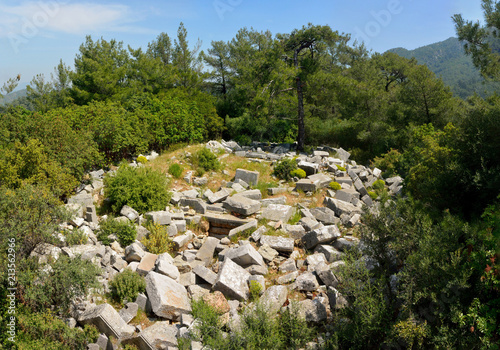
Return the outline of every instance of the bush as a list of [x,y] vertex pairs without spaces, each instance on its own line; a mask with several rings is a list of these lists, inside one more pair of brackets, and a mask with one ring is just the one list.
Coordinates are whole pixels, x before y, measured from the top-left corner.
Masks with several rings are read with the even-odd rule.
[[158,224],[153,223],[149,223],[146,227],[150,232],[148,236],[142,240],[142,242],[146,248],[148,252],[155,254],[161,254],[166,252],[171,253],[173,248],[173,243],[168,234],[165,226]]
[[193,154],[191,159],[193,164],[197,169],[198,174],[201,175],[205,172],[211,170],[217,171],[216,170],[220,169],[221,165],[217,158],[215,154],[210,151],[209,149],[205,147]]
[[79,245],[86,244],[86,243],[88,239],[87,235],[81,230],[77,228],[73,228],[72,230],[66,230],[65,233],[66,242],[68,246]]
[[251,280],[249,286],[250,296],[250,300],[255,301],[259,298],[262,292],[262,287],[260,283],[254,280]]
[[337,169],[340,171],[346,171],[346,168],[337,164],[336,165]]
[[385,181],[380,179],[378,180],[377,180],[372,184],[372,188],[375,190],[383,190],[385,187]]
[[146,157],[142,155],[141,154],[138,158],[137,156],[136,162],[137,160],[137,163],[144,164],[146,164],[148,161]]
[[121,303],[125,300],[130,301],[128,302],[135,301],[139,293],[144,292],[146,288],[146,284],[143,277],[129,269],[124,269],[124,271],[116,275],[110,282],[111,294],[115,300]]
[[306,177],[306,172],[302,169],[296,169],[292,171],[291,174],[292,177],[299,177],[297,178],[302,179]]
[[274,175],[280,179],[286,180],[287,181],[291,180],[292,176],[292,171],[296,170],[297,168],[297,164],[295,160],[293,159],[288,158],[284,158],[276,164],[273,171],[273,175]]
[[378,168],[383,169],[383,176],[388,177],[397,175],[401,170],[402,154],[398,150],[393,149],[379,157],[375,157],[374,161],[372,162],[372,166]]
[[368,194],[371,198],[373,200],[375,200],[378,196],[376,192],[374,191],[369,191]]
[[329,187],[333,190],[337,191],[342,189],[341,185],[337,182],[334,181],[330,182]]
[[135,241],[137,233],[135,225],[128,221],[123,222],[119,221],[112,217],[108,217],[107,219],[100,222],[97,237],[103,244],[110,244],[111,242],[108,236],[112,234],[116,235],[121,246],[125,247],[131,244]]
[[168,173],[172,175],[174,177],[178,179],[181,178],[183,171],[183,169],[181,165],[177,163],[176,163],[169,165]]
[[137,210],[140,214],[148,211],[163,210],[167,206],[170,201],[171,195],[168,191],[168,183],[167,179],[163,174],[148,167],[134,168],[127,165],[122,165],[118,170],[115,176],[106,176],[104,181],[105,185],[105,194],[109,199],[111,203],[111,208],[117,214],[125,204]]

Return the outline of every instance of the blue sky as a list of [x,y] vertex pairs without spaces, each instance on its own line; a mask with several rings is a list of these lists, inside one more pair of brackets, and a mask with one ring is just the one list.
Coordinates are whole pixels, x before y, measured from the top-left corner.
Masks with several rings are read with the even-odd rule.
[[401,47],[412,49],[443,40],[455,35],[451,16],[456,13],[462,13],[466,19],[482,19],[480,0],[283,0],[186,0],[182,1],[164,0],[121,1],[37,0],[30,1],[0,0],[0,85],[9,78],[21,74],[20,86],[26,86],[37,73],[43,73],[47,79],[60,59],[72,67],[79,47],[84,41],[87,34],[96,39],[102,37],[107,40],[116,39],[135,48],[144,47],[160,33],[165,32],[174,39],[180,22],[184,22],[191,46],[195,44],[198,38],[202,41],[202,49],[209,48],[212,40],[231,40],[241,27],[252,27],[257,30],[270,30],[273,34],[289,32],[308,23],[327,25],[340,32],[351,33],[354,38],[364,41],[367,47],[377,52],[383,52],[390,48]]

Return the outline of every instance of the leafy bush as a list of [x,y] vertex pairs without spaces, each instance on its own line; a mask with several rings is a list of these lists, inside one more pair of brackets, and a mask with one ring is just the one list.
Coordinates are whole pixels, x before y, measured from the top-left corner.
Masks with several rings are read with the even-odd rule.
[[216,170],[220,169],[221,165],[217,158],[215,154],[210,151],[209,149],[205,147],[193,154],[191,159],[193,164],[197,169],[198,174],[201,175],[205,172],[211,170],[217,171]]
[[169,166],[168,173],[172,175],[174,177],[178,179],[182,176],[183,170],[183,169],[181,165],[177,163],[174,163]]
[[340,171],[346,171],[346,168],[337,164],[336,165],[337,169]]
[[302,169],[296,169],[292,171],[291,174],[292,177],[299,177],[297,178],[302,179],[306,177],[306,172]]
[[141,164],[146,164],[148,161],[146,157],[141,155],[142,156],[137,157],[136,161]]
[[143,277],[137,273],[129,269],[124,269],[124,271],[116,275],[110,282],[111,294],[115,300],[121,303],[125,300],[131,301],[135,301],[139,293],[144,292],[146,288],[146,284]]
[[385,181],[380,179],[378,180],[377,180],[372,184],[372,188],[375,190],[383,190],[385,187]]
[[276,164],[273,171],[273,175],[274,175],[280,179],[286,180],[287,181],[291,180],[292,176],[292,171],[296,170],[297,168],[297,164],[295,160],[293,159],[288,158],[284,158]]
[[260,283],[254,280],[251,280],[249,284],[250,298],[250,300],[255,301],[259,298],[262,292],[262,287]]
[[130,206],[140,213],[144,213],[148,211],[163,210],[170,201],[171,195],[168,191],[168,182],[166,177],[161,173],[150,168],[146,167],[134,168],[127,165],[122,165],[117,171],[115,176],[111,176],[107,175],[104,180],[105,186],[105,195],[110,199],[111,207],[114,212],[119,212],[124,205]]
[[88,238],[86,234],[81,230],[77,228],[73,228],[72,230],[66,230],[65,233],[66,242],[68,246],[79,245],[85,244],[88,240]]
[[383,176],[386,177],[394,176],[401,172],[401,167],[402,155],[399,151],[395,149],[391,149],[390,151],[384,154],[379,157],[375,157],[374,161],[372,162],[372,166],[378,168],[383,169]]
[[135,241],[137,233],[135,225],[128,221],[119,221],[112,217],[108,217],[107,219],[100,222],[97,237],[103,244],[110,244],[111,242],[108,237],[108,236],[113,234],[117,236],[119,242],[122,247],[125,247],[131,244]]
[[329,186],[332,190],[336,190],[337,191],[342,189],[341,185],[337,182],[333,181],[331,182],[330,182]]
[[371,198],[373,200],[375,200],[378,196],[376,192],[374,191],[369,191],[368,194]]
[[148,252],[155,254],[161,254],[166,252],[171,253],[173,249],[173,243],[168,234],[165,226],[158,224],[153,223],[149,223],[146,227],[150,232],[148,236],[142,239],[142,242],[146,248]]

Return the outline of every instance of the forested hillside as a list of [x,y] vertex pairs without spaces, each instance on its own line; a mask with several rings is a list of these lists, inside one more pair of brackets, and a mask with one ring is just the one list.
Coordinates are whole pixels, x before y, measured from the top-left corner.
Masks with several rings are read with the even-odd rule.
[[[82,349],[99,338],[96,326],[106,323],[80,318],[79,310],[92,301],[97,310],[120,308],[146,289],[156,306],[139,314],[138,329],[127,325],[127,315],[119,314],[123,333],[131,335],[160,318],[180,347],[198,341],[215,349],[300,348],[311,338],[320,349],[498,349],[500,337],[500,96],[462,98],[479,79],[454,39],[415,51],[416,58],[402,58],[403,51],[370,54],[363,45],[351,44],[350,37],[326,25],[306,25],[282,34],[243,28],[230,41],[213,41],[206,51],[187,41],[187,30],[181,22],[176,33],[161,33],[143,49],[112,39],[85,37],[71,65],[60,61],[50,78],[37,74],[27,88],[26,98],[0,109],[0,271],[2,299],[14,298],[17,312],[12,321],[8,302],[0,304],[0,348],[16,347],[9,339],[7,320],[15,323],[21,349]],[[478,70],[500,82],[500,56],[485,39],[500,30],[500,7],[484,0],[486,28],[454,16],[457,33]],[[200,276],[210,287],[219,286],[223,299],[237,299],[235,308],[221,312],[198,301],[189,302],[185,286],[193,286]],[[209,241],[206,212],[234,214],[229,221],[249,224],[241,235]],[[285,276],[290,299],[281,300],[272,318],[255,304],[262,291],[253,280],[275,285]],[[327,287],[319,286],[317,277],[328,279],[329,314],[320,323],[308,322],[291,313],[293,297],[309,306],[324,303]],[[183,305],[176,310],[159,307],[165,297],[150,285],[155,278],[175,286],[174,299]],[[271,243],[250,249],[248,239],[261,240],[257,226],[267,226]],[[311,257],[320,243],[326,268],[318,272]],[[231,328],[221,315],[240,319],[243,328]],[[12,78],[0,92],[8,96],[19,79]],[[229,287],[237,270],[241,295]],[[181,314],[198,316],[198,321],[180,319]],[[194,327],[177,332],[177,322]],[[89,257],[82,247],[88,243],[94,253]],[[123,268],[132,262],[139,274]],[[275,213],[263,213],[270,202]],[[154,269],[174,278],[158,277]],[[315,209],[318,221],[306,212]],[[96,296],[99,284],[107,291]],[[247,261],[262,263],[253,269]],[[326,261],[325,254],[341,261]]]
[[413,50],[409,50],[402,48],[396,48],[388,50],[408,59],[415,58],[419,64],[424,64],[428,66],[430,70],[443,80],[446,85],[450,87],[453,94],[464,99],[476,93],[483,97],[499,91],[500,85],[498,82],[486,81],[481,75],[479,71],[474,65],[471,57],[466,55],[462,45],[457,38],[452,37],[447,40],[418,48]]

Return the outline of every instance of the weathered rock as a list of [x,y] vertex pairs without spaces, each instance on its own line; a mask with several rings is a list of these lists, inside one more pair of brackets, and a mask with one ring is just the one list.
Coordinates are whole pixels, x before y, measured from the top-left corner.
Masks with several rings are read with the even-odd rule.
[[308,179],[300,179],[300,180],[296,182],[296,188],[297,192],[299,190],[305,192],[315,192],[318,188],[318,183],[319,182]]
[[95,325],[101,333],[120,339],[124,337],[133,335],[135,331],[134,327],[129,325],[122,319],[117,311],[109,304],[105,303],[86,310],[78,316],[78,322],[83,325],[89,324],[91,325]]
[[261,245],[267,245],[272,248],[280,252],[289,254],[293,252],[294,246],[294,240],[293,238],[289,238],[278,236],[276,236],[262,235],[260,241]]
[[122,344],[126,344],[135,345],[138,349],[143,350],[170,349],[173,348],[177,349],[177,339],[178,329],[175,325],[171,325],[168,321],[158,321],[146,328],[137,336],[123,341]]
[[284,229],[288,234],[289,236],[295,240],[298,239],[300,239],[307,233],[302,225],[286,225],[285,224]]
[[326,207],[319,207],[311,209],[310,210],[311,214],[319,221],[326,225],[338,224],[337,223],[341,220],[335,216],[335,212],[334,212],[330,209]]
[[315,276],[312,272],[307,272],[298,276],[295,281],[295,285],[298,290],[301,291],[311,292],[316,290],[319,288],[319,284],[316,277]]
[[339,251],[333,247],[329,245],[318,245],[314,250],[314,252],[324,254],[325,257],[328,262],[331,263],[342,259],[343,253]]
[[224,294],[219,291],[214,291],[214,293],[207,294],[202,297],[203,301],[214,309],[217,313],[221,315],[226,313],[230,311],[230,306]]
[[248,184],[253,186],[257,185],[259,177],[259,172],[255,171],[251,171],[243,169],[237,169],[236,172],[235,176],[235,180],[236,180],[240,179],[244,181]]
[[[40,243],[36,245],[36,246],[30,254],[30,257],[36,257],[39,264],[43,264],[47,263],[51,260],[57,260],[63,251],[58,247],[52,245],[48,243]],[[89,248],[93,249],[91,246]]]
[[139,213],[134,209],[127,205],[124,205],[121,210],[120,213],[120,215],[127,217],[130,221],[134,222],[138,219],[139,215]]
[[231,249],[225,253],[225,259],[230,259],[237,264],[245,268],[246,267],[252,265],[259,265],[264,266],[265,264],[263,258],[252,245],[248,244],[235,248]]
[[254,242],[259,242],[262,235],[268,231],[267,227],[263,226],[260,227],[252,233],[251,237]]
[[208,284],[195,284],[187,287],[188,292],[192,300],[197,300],[207,294],[211,292],[212,285]]
[[337,216],[339,217],[343,214],[351,215],[355,213],[357,213],[361,214],[362,210],[359,208],[350,203],[345,202],[334,198],[326,197],[325,198],[325,202],[324,200],[326,206],[334,211]]
[[254,189],[252,190],[248,190],[238,193],[238,195],[251,199],[260,201],[262,198],[262,194],[260,190],[258,189]]
[[319,300],[321,299],[317,298],[312,300],[308,299],[299,302],[299,306],[300,314],[304,317],[307,322],[319,323],[325,321],[327,318],[327,310],[324,304]]
[[184,246],[189,241],[193,238],[193,233],[190,231],[186,231],[186,233],[182,235],[174,237],[173,239],[173,243],[175,248],[178,249]]
[[328,287],[327,294],[328,297],[331,310],[340,309],[346,307],[348,304],[347,300],[343,297],[341,293],[333,287]]
[[252,275],[263,275],[261,276],[267,275],[269,271],[267,267],[267,266],[256,265],[252,265],[244,269],[246,270]]
[[180,275],[178,268],[174,265],[173,260],[170,262],[163,259],[157,259],[156,264],[155,271],[161,274],[169,277],[176,281],[179,281]]
[[295,271],[279,277],[278,276],[277,283],[281,285],[290,283],[294,281],[299,275],[299,271]]
[[267,198],[261,200],[262,207],[266,207],[272,204],[278,204],[285,205],[287,200],[285,196],[279,196],[281,197]]
[[336,277],[331,270],[329,265],[324,262],[321,262],[315,266],[315,271],[321,281],[327,286],[337,287],[339,283],[339,282]]
[[258,253],[262,256],[264,260],[269,262],[279,255],[279,252],[268,245],[267,244],[263,244],[258,250]]
[[349,227],[353,227],[359,223],[361,216],[360,214],[354,214],[348,221],[346,226]]
[[279,271],[283,273],[287,273],[297,271],[297,266],[296,268],[295,260],[291,258],[288,258],[290,259],[286,259],[283,263],[281,263],[279,267]]
[[243,215],[247,216],[256,213],[261,207],[261,202],[257,201],[243,197],[239,195],[234,195],[234,196],[227,198],[223,203],[224,206],[228,211],[237,213]]
[[348,250],[359,243],[359,239],[351,236],[349,237],[344,237],[337,239],[333,246],[337,249],[343,252]]
[[194,189],[186,190],[181,192],[182,197],[186,199],[194,199],[198,198],[199,194],[197,190],[193,188]]
[[144,255],[145,255],[145,251],[142,249],[140,245],[136,243],[132,243],[132,244],[126,247],[125,250],[125,256],[126,256],[125,260],[129,263],[133,261],[135,261],[140,262]]
[[171,222],[171,213],[164,211],[156,211],[152,212],[145,213],[145,217],[148,218],[153,221],[153,223],[161,225],[169,225]]
[[333,180],[331,177],[323,173],[319,173],[317,174],[311,175],[307,177],[309,179],[317,183],[319,188],[324,188],[329,186],[329,185]]
[[146,290],[151,303],[152,309],[157,316],[172,320],[178,320],[181,314],[191,312],[191,307],[189,298],[185,287],[168,277],[155,272],[149,272],[145,279],[146,283]]
[[258,221],[254,219],[252,220],[251,220],[247,223],[230,230],[228,234],[229,239],[230,238],[243,231],[255,228],[257,228],[258,222]]
[[307,255],[306,262],[310,269],[309,271],[314,271],[316,266],[317,265],[321,263],[326,263],[327,260],[326,259],[323,253],[315,253],[308,256]]
[[214,237],[207,237],[201,247],[198,251],[196,255],[196,259],[204,262],[205,266],[208,266],[212,259],[216,248],[220,241],[220,240]]
[[158,255],[146,252],[142,258],[138,266],[136,271],[141,275],[145,276],[146,275],[151,271],[153,271],[155,266],[155,263],[158,257]]
[[305,171],[307,175],[312,175],[317,173],[319,168],[318,164],[307,162],[302,160],[297,164],[298,168],[299,168]]
[[288,189],[285,187],[276,187],[274,188],[268,188],[268,195],[272,196],[274,195],[286,193],[288,192]]
[[312,249],[319,244],[323,244],[332,242],[332,241],[341,236],[341,235],[336,225],[331,225],[329,226],[325,226],[321,228],[316,229],[307,233],[306,235],[302,237],[302,241],[306,249]]
[[212,271],[204,266],[200,265],[194,267],[192,271],[199,277],[211,285],[214,285],[217,279],[217,274]]
[[272,313],[277,313],[281,308],[286,301],[288,295],[288,291],[286,287],[281,285],[273,285],[267,289],[261,297],[259,301],[265,304],[268,310]]
[[207,204],[202,200],[198,198],[182,198],[180,201],[180,205],[183,206],[188,206],[193,209],[198,213],[203,214],[205,214],[207,210]]
[[217,280],[213,287],[213,290],[220,290],[226,297],[235,299],[240,301],[249,299],[249,290],[247,282],[250,275],[248,272],[230,259],[226,258],[218,275]]
[[219,191],[209,196],[208,197],[208,202],[212,204],[221,202],[228,198],[231,193],[230,191],[224,188]]
[[133,302],[130,302],[126,304],[124,308],[122,308],[119,312],[119,314],[126,323],[129,323],[137,314],[139,308],[138,304]]
[[291,216],[293,215],[294,209],[293,207],[288,205],[271,204],[262,210],[262,217],[269,220],[276,221],[280,221],[283,223],[287,223]]
[[299,222],[299,224],[303,226],[306,232],[316,229],[322,226],[316,219],[308,217],[303,217]]
[[345,184],[351,186],[353,185],[353,183],[352,179],[348,176],[338,176],[336,177],[335,178],[335,182],[339,183],[341,185]]

